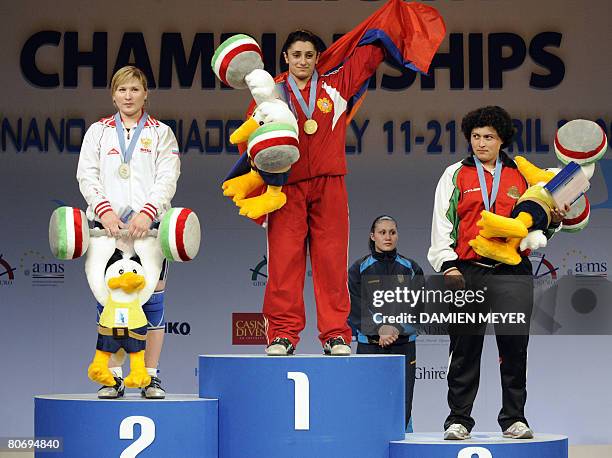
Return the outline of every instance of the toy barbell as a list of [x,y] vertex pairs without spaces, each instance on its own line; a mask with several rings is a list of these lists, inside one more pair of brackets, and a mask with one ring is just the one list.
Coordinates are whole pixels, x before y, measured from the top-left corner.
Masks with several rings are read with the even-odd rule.
[[[198,216],[189,208],[172,208],[164,215],[158,229],[149,230],[147,236],[156,237],[165,258],[170,261],[186,262],[192,260],[198,253],[201,237],[201,230]],[[49,242],[52,253],[56,258],[64,260],[78,258],[84,255],[88,248],[90,237],[106,236],[106,231],[102,229],[90,229],[84,212],[78,208],[68,207],[59,207],[51,215],[49,226]],[[121,229],[120,234],[127,237],[127,229]]]

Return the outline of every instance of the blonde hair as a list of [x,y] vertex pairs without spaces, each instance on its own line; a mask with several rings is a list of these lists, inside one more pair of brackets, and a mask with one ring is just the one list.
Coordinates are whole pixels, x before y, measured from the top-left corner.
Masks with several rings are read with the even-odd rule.
[[132,66],[125,66],[116,71],[112,78],[111,83],[111,95],[114,94],[118,87],[125,82],[130,79],[137,79],[142,85],[146,93],[147,91],[147,79],[145,75],[141,70],[136,67]]

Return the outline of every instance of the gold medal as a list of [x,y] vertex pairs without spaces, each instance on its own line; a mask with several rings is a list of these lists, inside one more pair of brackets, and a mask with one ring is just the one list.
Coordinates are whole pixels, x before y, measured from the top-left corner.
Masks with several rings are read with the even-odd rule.
[[118,169],[119,175],[121,178],[125,179],[129,178],[130,174],[130,169],[128,164],[126,163],[122,163]]
[[313,119],[309,119],[307,120],[306,120],[303,126],[303,129],[306,134],[310,135],[314,134],[317,130],[318,126],[317,122]]

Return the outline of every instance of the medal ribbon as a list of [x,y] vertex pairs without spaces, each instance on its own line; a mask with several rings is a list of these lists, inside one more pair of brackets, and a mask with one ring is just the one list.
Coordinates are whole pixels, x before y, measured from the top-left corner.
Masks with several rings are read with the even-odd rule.
[[295,81],[291,75],[287,75],[287,80],[291,89],[297,100],[302,110],[308,119],[312,119],[312,114],[313,114],[316,102],[316,97],[318,78],[318,72],[315,70],[312,76],[311,81],[310,91],[309,98],[309,105],[307,106],[303,97]]
[[485,210],[490,211],[490,208],[494,205],[498,192],[500,183],[502,166],[501,160],[497,157],[494,174],[491,195],[489,200],[488,190],[484,172],[484,168],[480,160],[474,155],[474,159],[477,170],[480,187]]
[[129,164],[136,144],[141,133],[145,123],[148,117],[148,115],[145,111],[138,123],[133,136],[126,151],[125,143],[124,130],[119,112],[115,113],[115,122],[118,139],[122,157],[122,162]]
[[296,111],[287,88],[287,86],[284,81],[282,82],[276,83],[276,89],[277,93],[281,98],[281,100],[285,102],[289,107],[292,112],[297,119],[298,115]]

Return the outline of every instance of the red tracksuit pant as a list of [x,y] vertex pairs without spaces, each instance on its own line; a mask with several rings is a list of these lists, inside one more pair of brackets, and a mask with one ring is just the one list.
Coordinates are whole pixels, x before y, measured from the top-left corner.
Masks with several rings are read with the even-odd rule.
[[264,299],[263,312],[267,322],[267,338],[269,344],[275,337],[287,337],[296,347],[299,340],[299,335],[305,326],[305,314],[303,293],[306,264],[307,244],[310,251],[319,336],[322,343],[333,337],[342,336],[348,344],[351,340],[351,331],[347,323],[350,307],[347,283],[347,259],[349,228],[347,192],[343,176],[322,176],[283,186],[283,191],[287,196],[287,202],[284,207],[268,215],[267,235],[268,243],[268,277]]

